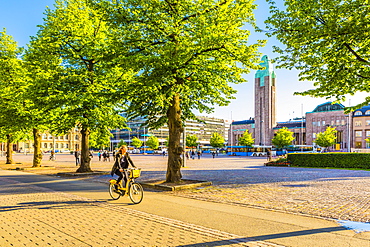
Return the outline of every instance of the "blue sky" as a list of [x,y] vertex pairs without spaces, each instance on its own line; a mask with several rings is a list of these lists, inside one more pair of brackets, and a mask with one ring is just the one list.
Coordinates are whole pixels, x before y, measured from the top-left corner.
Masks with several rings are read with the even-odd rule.
[[[6,28],[8,34],[12,36],[19,46],[26,46],[30,39],[29,37],[35,35],[38,29],[37,25],[42,24],[46,6],[52,7],[55,0],[0,0],[0,28]],[[329,100],[313,98],[306,96],[293,96],[293,92],[301,92],[313,88],[312,82],[304,82],[298,81],[298,71],[292,71],[280,69],[275,69],[276,76],[277,111],[277,121],[286,121],[294,117],[300,117],[303,104],[303,112],[311,112],[317,105],[328,101]],[[225,107],[216,107],[214,114],[202,114],[218,118],[231,119],[238,121],[248,119],[254,116],[254,78],[255,70],[244,76],[249,82],[232,86],[239,92],[235,95],[237,99],[233,100],[229,106]],[[259,6],[255,13],[258,25],[264,27],[263,22],[269,14],[269,10],[268,6],[264,0],[256,0],[255,3]],[[260,52],[267,55],[271,58],[277,57],[272,51],[272,45],[280,45],[275,39],[269,39],[266,46],[260,49]],[[259,39],[268,39],[263,33],[252,33],[250,38],[252,42]],[[351,105],[358,104],[363,100],[364,96],[360,94],[355,97],[350,97]],[[349,100],[342,103],[346,106],[349,106]],[[282,0],[277,0],[276,2],[282,2]]]

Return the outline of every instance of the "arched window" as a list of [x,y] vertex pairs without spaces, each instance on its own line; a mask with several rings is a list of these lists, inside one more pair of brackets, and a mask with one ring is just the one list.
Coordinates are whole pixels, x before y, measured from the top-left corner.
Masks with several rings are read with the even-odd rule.
[[370,115],[370,110],[367,110],[365,113],[365,115]]
[[361,111],[357,111],[353,114],[356,116],[361,116],[362,114],[362,112]]
[[75,140],[79,140],[79,136],[77,135],[75,135]]

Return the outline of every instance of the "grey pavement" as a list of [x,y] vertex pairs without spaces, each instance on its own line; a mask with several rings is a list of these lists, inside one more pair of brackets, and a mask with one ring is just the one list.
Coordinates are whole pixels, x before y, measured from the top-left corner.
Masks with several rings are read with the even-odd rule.
[[[201,200],[181,197],[165,192],[145,191],[143,202],[134,206],[127,197],[114,201],[109,198],[106,183],[97,183],[93,180],[81,180],[39,175],[24,172],[0,170],[0,246],[163,246],[370,246],[369,237],[366,232],[358,233],[340,226],[335,221],[269,210],[240,206],[235,204],[221,203],[210,200]],[[201,167],[201,162],[196,164]]]
[[[256,240],[182,221],[144,212],[128,207],[129,202],[112,204],[107,196],[107,186],[92,184],[77,180],[59,179],[31,174],[0,170],[0,202],[0,246],[262,246],[280,246],[275,244]],[[99,199],[95,198],[98,194],[104,198]]]

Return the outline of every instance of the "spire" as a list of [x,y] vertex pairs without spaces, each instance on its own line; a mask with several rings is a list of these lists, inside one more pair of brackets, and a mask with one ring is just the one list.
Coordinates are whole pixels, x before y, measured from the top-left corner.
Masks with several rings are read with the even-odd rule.
[[273,66],[270,60],[267,55],[264,55],[261,60],[262,61],[260,64],[261,67],[264,67],[264,69],[256,71],[255,78],[260,78],[261,80],[261,81],[265,78],[263,77],[270,76],[271,78],[275,78],[276,77],[275,73],[273,69]]

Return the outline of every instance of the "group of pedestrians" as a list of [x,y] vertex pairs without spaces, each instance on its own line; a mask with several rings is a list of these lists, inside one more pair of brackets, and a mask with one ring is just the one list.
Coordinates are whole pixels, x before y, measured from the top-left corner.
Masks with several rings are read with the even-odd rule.
[[[103,157],[103,163],[104,162],[108,162],[106,161],[110,162],[110,154],[109,152],[105,150],[106,151],[99,151],[98,154],[99,161],[101,161]],[[114,154],[113,155],[114,157]]]

